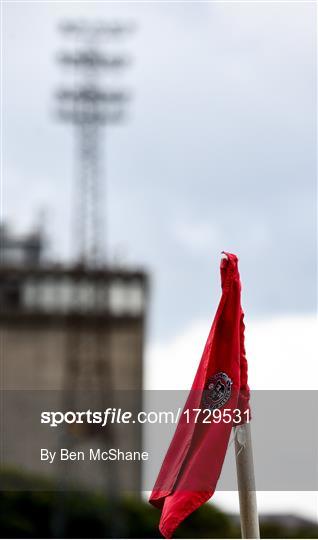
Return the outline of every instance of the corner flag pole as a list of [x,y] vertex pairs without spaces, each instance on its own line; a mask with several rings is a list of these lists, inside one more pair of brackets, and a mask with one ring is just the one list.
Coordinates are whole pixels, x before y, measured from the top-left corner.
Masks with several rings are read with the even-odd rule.
[[260,539],[259,524],[256,495],[252,445],[250,423],[246,423],[235,428],[235,449],[237,477],[240,510],[241,530],[241,535],[243,539]]
[[[235,434],[235,449],[237,478],[240,510],[241,532],[242,539],[260,539],[259,522],[257,508],[255,481],[253,457],[250,422],[234,428]],[[222,251],[221,259],[228,259],[226,254]]]

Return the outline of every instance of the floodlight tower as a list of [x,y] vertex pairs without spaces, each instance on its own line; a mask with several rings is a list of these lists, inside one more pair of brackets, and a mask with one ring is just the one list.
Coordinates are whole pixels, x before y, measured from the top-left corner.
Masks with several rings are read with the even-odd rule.
[[105,234],[103,218],[103,207],[101,161],[101,144],[103,128],[107,125],[120,122],[124,114],[124,107],[129,97],[128,93],[118,88],[103,85],[102,75],[120,70],[127,65],[128,60],[126,56],[105,54],[102,49],[102,41],[118,39],[133,29],[131,25],[97,23],[93,24],[85,21],[64,21],[59,28],[62,34],[70,40],[70,46],[59,55],[58,61],[73,74],[73,81],[71,85],[59,89],[57,93],[58,107],[58,115],[61,120],[72,123],[75,127],[76,143],[76,186],[74,210],[74,244],[77,262],[84,266],[97,267],[105,263]]
[[[76,147],[76,184],[74,206],[74,222],[73,239],[77,265],[73,269],[75,279],[70,294],[75,296],[76,306],[80,297],[84,299],[83,311],[72,311],[67,318],[67,335],[65,341],[65,370],[64,381],[66,410],[70,410],[69,404],[76,409],[83,398],[83,390],[92,390],[99,410],[104,410],[114,392],[114,375],[113,371],[114,353],[111,346],[115,327],[112,321],[110,290],[111,286],[110,271],[105,266],[105,232],[103,220],[102,189],[105,183],[102,168],[102,136],[107,125],[117,123],[123,119],[125,106],[129,96],[127,92],[111,84],[116,74],[128,65],[128,59],[123,54],[110,54],[110,46],[134,28],[130,25],[108,24],[101,22],[92,23],[85,21],[64,21],[59,28],[64,37],[69,41],[58,59],[64,69],[65,79],[70,75],[72,79],[57,91],[58,117],[63,121],[71,123],[74,127]],[[113,506],[113,528],[118,530],[117,486],[112,466],[103,471],[106,483],[107,491]],[[112,428],[102,432],[101,437],[112,447],[115,435]],[[77,443],[69,432],[63,432],[61,436],[67,437],[69,447]],[[107,44],[107,55],[102,46]],[[63,528],[60,524],[59,535]],[[121,536],[114,533],[113,537]]]

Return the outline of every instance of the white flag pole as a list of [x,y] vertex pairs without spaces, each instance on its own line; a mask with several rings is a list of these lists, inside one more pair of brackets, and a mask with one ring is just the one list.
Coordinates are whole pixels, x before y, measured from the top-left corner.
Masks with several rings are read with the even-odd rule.
[[250,423],[246,423],[235,428],[235,448],[236,460],[237,478],[240,510],[241,530],[241,535],[243,539],[256,539],[260,538],[259,523],[257,508],[257,503],[255,485],[254,467]]
[[[241,532],[242,539],[260,539],[259,522],[257,508],[253,455],[250,424],[246,423],[235,428],[235,449],[237,477],[240,510]],[[226,254],[222,251],[221,259],[228,259]]]

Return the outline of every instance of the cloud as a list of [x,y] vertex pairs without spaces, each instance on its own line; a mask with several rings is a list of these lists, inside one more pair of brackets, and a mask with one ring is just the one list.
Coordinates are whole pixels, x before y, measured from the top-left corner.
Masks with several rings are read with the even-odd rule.
[[[257,497],[258,511],[264,513],[271,513],[275,514],[284,513],[305,517],[317,523],[318,517],[317,510],[318,496],[317,492],[303,492],[278,491],[274,492],[270,491],[257,491]],[[212,499],[215,503],[225,510],[225,511],[238,514],[239,510],[238,492],[223,492],[217,491]]]
[[193,256],[206,252],[208,246],[211,251],[217,249],[218,235],[215,228],[212,223],[210,223],[203,221],[191,222],[191,219],[186,221],[180,221],[175,223],[172,229],[172,234],[181,245]]
[[[258,320],[246,320],[246,347],[249,364],[249,382],[252,390],[309,390],[318,389],[316,373],[317,373],[318,344],[317,335],[317,319],[316,315],[288,316],[274,317]],[[210,327],[211,322],[205,320],[192,322],[183,332],[166,342],[149,345],[146,356],[146,374],[145,383],[147,389],[189,389],[192,383]]]

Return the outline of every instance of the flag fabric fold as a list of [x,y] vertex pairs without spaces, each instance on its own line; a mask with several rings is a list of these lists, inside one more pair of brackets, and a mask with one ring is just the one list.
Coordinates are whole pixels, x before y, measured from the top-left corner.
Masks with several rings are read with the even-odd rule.
[[[247,378],[247,364],[244,341],[244,315],[241,305],[241,286],[237,256],[223,251],[227,257],[221,260],[220,267],[222,294],[194,380],[174,435],[163,462],[149,501],[153,505],[162,510],[159,528],[164,537],[171,538],[175,530],[187,516],[207,501],[214,493],[222,468],[233,423],[234,411],[238,411],[242,414],[235,413],[236,425],[242,424],[246,419],[244,412],[249,410],[249,397],[250,393]],[[221,421],[212,421],[217,410],[216,419],[221,415],[231,414]]]

